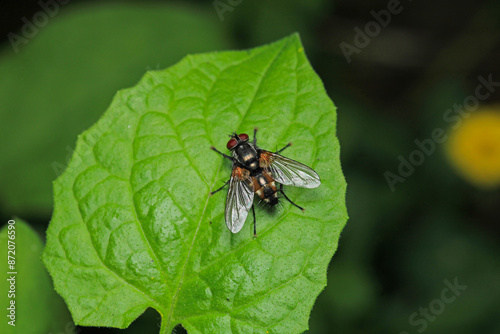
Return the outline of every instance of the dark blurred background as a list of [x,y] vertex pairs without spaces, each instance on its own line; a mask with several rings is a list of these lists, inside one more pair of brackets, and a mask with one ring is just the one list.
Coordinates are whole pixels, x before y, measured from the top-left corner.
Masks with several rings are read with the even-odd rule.
[[[78,134],[97,121],[106,108],[116,90],[134,85],[146,71],[167,68],[188,53],[247,48],[271,42],[298,30],[308,56],[337,107],[342,166],[348,183],[347,204],[350,217],[329,270],[328,285],[313,308],[309,333],[500,333],[500,94],[500,1],[361,0],[183,1],[70,1],[41,1],[57,5],[46,11],[39,1],[4,1],[0,6],[0,216],[4,222],[16,215],[25,219],[43,236],[51,216],[51,181],[64,170]],[[126,330],[78,328],[79,333],[157,333],[159,315],[150,309]],[[29,28],[25,22],[38,23]]]

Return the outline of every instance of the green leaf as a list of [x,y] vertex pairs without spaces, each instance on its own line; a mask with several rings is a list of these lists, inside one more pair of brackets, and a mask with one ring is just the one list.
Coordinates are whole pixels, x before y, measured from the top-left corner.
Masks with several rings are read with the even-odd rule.
[[[75,154],[67,170],[54,184],[55,210],[48,232],[44,261],[53,277],[56,289],[65,299],[76,323],[80,325],[126,327],[149,306],[158,310],[162,317],[161,333],[169,333],[179,322],[191,333],[298,333],[307,329],[309,313],[316,298],[326,284],[326,270],[347,217],[345,206],[345,183],[339,163],[339,145],[335,135],[336,119],[335,108],[307,60],[298,36],[293,35],[275,43],[247,51],[222,52],[189,56],[165,71],[149,72],[136,87],[119,92],[100,121],[79,137]],[[284,201],[282,207],[274,212],[256,207],[258,238],[252,238],[251,217],[239,233],[231,234],[224,221],[224,196],[221,192],[211,197],[209,193],[229,178],[231,167],[229,162],[208,148],[212,145],[223,149],[231,131],[251,133],[254,126],[260,127],[258,145],[271,151],[293,140],[294,144],[286,153],[288,157],[312,166],[322,178],[322,185],[315,189],[287,187],[287,196],[307,210],[302,212]]]
[[[15,219],[14,223],[5,225],[0,232],[0,251],[2,258],[0,262],[0,269],[2,276],[0,283],[0,305],[2,305],[2,320],[0,324],[0,333],[73,333],[75,328],[67,308],[61,298],[56,293],[41,259],[43,244],[36,232],[26,223],[20,219]],[[6,317],[7,313],[6,309],[10,304],[11,300],[15,301],[15,328],[7,323],[12,320]],[[14,268],[9,268],[8,260],[13,261],[8,256],[15,257]],[[9,297],[11,286],[10,282],[15,283],[13,288],[15,296]],[[12,276],[16,278],[12,281],[6,281]],[[17,272],[17,274],[7,274],[10,272]]]
[[110,102],[112,96],[117,90],[134,85],[148,69],[167,68],[187,53],[202,52],[227,47],[218,18],[211,10],[207,13],[177,5],[154,4],[140,5],[128,3],[112,4],[64,5],[59,14],[50,20],[49,24],[40,28],[35,38],[20,46],[17,55],[9,44],[0,54],[0,142],[9,144],[3,145],[0,156],[0,175],[9,177],[0,177],[0,194],[1,204],[10,214],[50,215],[52,208],[51,182],[64,171],[73,152],[76,136],[96,122]]

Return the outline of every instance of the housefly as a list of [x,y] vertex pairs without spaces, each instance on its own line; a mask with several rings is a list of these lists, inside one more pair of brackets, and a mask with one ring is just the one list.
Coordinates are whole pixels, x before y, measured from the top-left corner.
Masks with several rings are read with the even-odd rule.
[[[222,187],[210,193],[212,195],[221,190],[229,184],[229,190],[227,196],[225,210],[225,222],[231,232],[236,233],[241,230],[251,208],[254,219],[254,236],[256,236],[255,209],[253,204],[254,194],[258,195],[263,201],[271,206],[278,205],[278,191],[294,206],[304,211],[304,209],[296,204],[287,197],[283,190],[283,185],[288,185],[306,188],[317,188],[321,182],[317,173],[305,165],[278,154],[292,145],[290,143],[274,153],[259,148],[256,143],[257,128],[255,128],[253,141],[249,143],[249,137],[246,133],[239,134],[233,133],[226,146],[231,151],[231,156],[224,154],[212,146],[211,149],[233,162],[231,177]],[[276,183],[280,184],[278,190]]]

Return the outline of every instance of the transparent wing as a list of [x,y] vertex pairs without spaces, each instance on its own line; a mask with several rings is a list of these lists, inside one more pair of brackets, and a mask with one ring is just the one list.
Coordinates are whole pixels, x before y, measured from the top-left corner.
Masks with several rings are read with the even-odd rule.
[[268,155],[265,158],[268,164],[265,168],[272,173],[274,180],[285,185],[289,185],[306,188],[317,188],[321,183],[320,177],[314,170],[307,166],[296,161],[271,152],[266,151],[262,154]]
[[254,192],[252,188],[243,180],[233,175],[230,180],[229,189],[226,201],[225,212],[225,218],[227,226],[233,233],[239,232],[243,226],[253,202]]

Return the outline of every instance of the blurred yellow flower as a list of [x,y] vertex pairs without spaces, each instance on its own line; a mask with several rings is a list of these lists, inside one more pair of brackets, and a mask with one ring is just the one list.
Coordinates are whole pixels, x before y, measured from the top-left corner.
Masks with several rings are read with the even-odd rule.
[[463,123],[451,132],[447,147],[448,156],[452,163],[465,178],[475,185],[488,188],[500,185],[500,106],[483,108],[471,113],[468,118],[463,119]]

